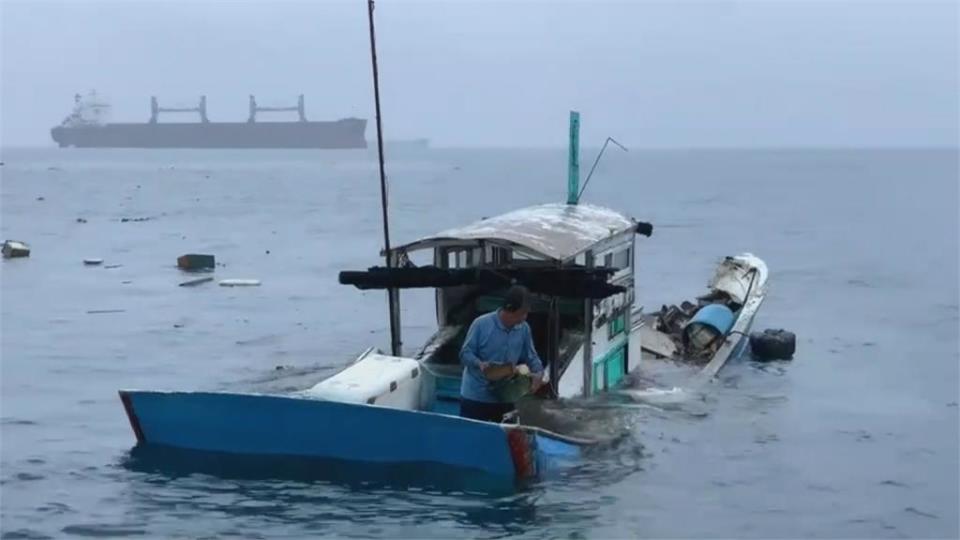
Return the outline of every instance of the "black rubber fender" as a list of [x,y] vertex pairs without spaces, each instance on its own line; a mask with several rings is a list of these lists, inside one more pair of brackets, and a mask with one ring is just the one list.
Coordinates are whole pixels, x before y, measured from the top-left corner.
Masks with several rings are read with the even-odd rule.
[[636,233],[648,237],[652,236],[653,231],[653,225],[648,222],[638,222],[636,226]]
[[796,337],[794,333],[781,329],[767,329],[762,332],[755,332],[750,335],[750,343],[753,356],[757,359],[762,361],[781,360],[791,360],[796,350]]

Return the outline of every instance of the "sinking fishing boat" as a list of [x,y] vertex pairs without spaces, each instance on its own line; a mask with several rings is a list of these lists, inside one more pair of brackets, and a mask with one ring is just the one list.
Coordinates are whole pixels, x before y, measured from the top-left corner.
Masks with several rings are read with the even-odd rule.
[[642,349],[646,356],[655,359],[667,359],[691,363],[701,367],[703,377],[713,377],[731,360],[744,354],[750,342],[749,333],[757,313],[766,296],[768,272],[765,262],[751,253],[723,258],[708,284],[708,291],[692,301],[684,301],[679,305],[664,306],[656,313],[635,313],[636,331],[641,337]]
[[[339,281],[364,289],[385,289],[398,300],[400,288],[435,288],[438,330],[425,344],[404,355],[399,327],[399,302],[392,302],[389,314],[393,326],[391,355],[371,348],[342,371],[308,389],[288,396],[208,392],[120,391],[120,395],[138,443],[231,453],[302,456],[376,462],[425,462],[457,466],[525,478],[575,459],[597,441],[565,436],[506,417],[500,424],[458,417],[462,369],[458,355],[471,320],[501,306],[504,293],[514,282],[528,286],[534,298],[528,318],[536,347],[545,364],[547,382],[533,398],[546,399],[587,395],[617,386],[639,358],[639,341],[631,334],[636,234],[650,234],[651,227],[607,208],[578,204],[548,204],[515,211],[414,241],[388,251],[391,265],[358,272],[341,272]],[[409,261],[418,252],[427,252],[432,264],[418,268]]]
[[[639,328],[633,321],[635,239],[638,234],[650,236],[653,226],[607,208],[579,203],[579,113],[571,112],[568,202],[533,206],[445,231],[391,249],[384,221],[386,266],[340,273],[339,282],[363,289],[386,289],[391,338],[389,355],[372,347],[341,371],[309,388],[286,396],[246,393],[121,390],[120,397],[139,445],[250,455],[304,457],[395,464],[430,463],[461,467],[504,476],[527,478],[573,462],[598,440],[564,435],[528,424],[514,412],[496,423],[459,417],[462,368],[458,355],[470,324],[476,317],[499,308],[509,287],[522,283],[534,296],[528,318],[535,346],[545,366],[545,383],[531,399],[585,396],[617,387],[640,358]],[[425,288],[435,289],[438,330],[428,341],[405,354],[401,336],[400,289]],[[417,256],[426,256],[428,265],[415,266]]]
[[[570,113],[570,139],[566,202],[533,206],[445,231],[395,247],[390,246],[373,25],[373,4],[369,3],[384,234],[384,266],[340,273],[339,282],[362,289],[386,290],[391,340],[389,354],[372,347],[341,371],[307,389],[284,395],[226,392],[121,390],[119,394],[139,447],[181,449],[249,456],[308,458],[382,464],[439,464],[515,478],[530,478],[575,462],[600,440],[563,434],[526,422],[523,414],[511,413],[495,423],[459,417],[462,368],[458,356],[468,328],[476,317],[499,308],[509,287],[517,283],[527,287],[534,296],[528,318],[534,344],[544,364],[546,383],[533,394],[527,385],[525,400],[548,400],[589,395],[616,389],[640,362],[646,318],[633,309],[636,288],[634,274],[637,235],[651,236],[653,226],[611,209],[580,203],[579,113]],[[424,287],[435,291],[437,330],[423,345],[405,349],[401,335],[400,290]],[[760,306],[751,287],[740,297],[740,318]],[[755,274],[758,292],[766,280],[766,269]],[[698,342],[705,337],[698,333],[689,336]]]

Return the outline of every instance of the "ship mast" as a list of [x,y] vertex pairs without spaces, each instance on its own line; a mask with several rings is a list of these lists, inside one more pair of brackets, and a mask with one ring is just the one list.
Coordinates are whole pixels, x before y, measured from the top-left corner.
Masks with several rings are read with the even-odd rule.
[[[388,213],[386,177],[385,173],[379,85],[378,69],[376,52],[374,14],[374,0],[368,0],[368,13],[371,55],[375,106],[380,184],[382,217],[384,237],[384,250],[387,268],[392,268],[395,262],[390,243]],[[389,316],[391,340],[391,354],[395,356],[401,356],[401,347],[399,317],[399,291],[392,287],[388,292]]]

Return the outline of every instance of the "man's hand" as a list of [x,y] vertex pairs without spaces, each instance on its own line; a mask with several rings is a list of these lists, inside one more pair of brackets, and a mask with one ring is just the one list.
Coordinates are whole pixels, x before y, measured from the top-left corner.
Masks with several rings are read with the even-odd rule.
[[531,393],[535,393],[545,384],[543,378],[545,373],[541,372],[531,374]]
[[514,375],[515,371],[515,366],[511,364],[495,364],[480,361],[480,365],[481,371],[486,378],[491,381],[496,381],[508,378]]

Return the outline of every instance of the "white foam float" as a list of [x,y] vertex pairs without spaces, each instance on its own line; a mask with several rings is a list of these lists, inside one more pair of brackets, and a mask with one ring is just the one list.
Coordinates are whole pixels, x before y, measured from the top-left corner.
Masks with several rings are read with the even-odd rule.
[[227,287],[246,286],[260,286],[262,281],[255,279],[225,279],[220,281],[218,285]]

